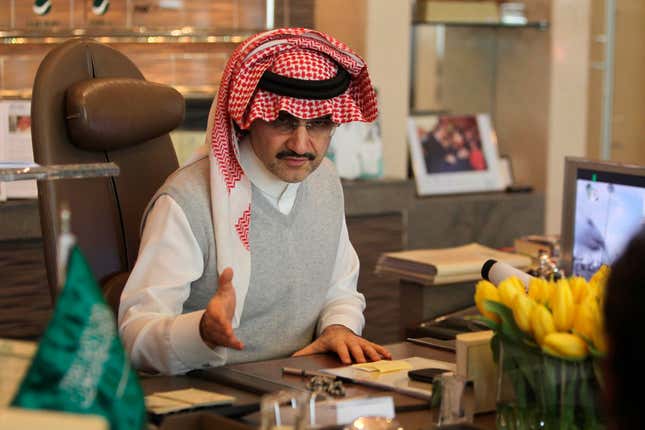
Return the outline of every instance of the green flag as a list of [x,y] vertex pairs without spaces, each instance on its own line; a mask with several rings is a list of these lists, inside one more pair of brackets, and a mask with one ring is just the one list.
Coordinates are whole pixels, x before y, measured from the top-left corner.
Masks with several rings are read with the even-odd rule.
[[40,342],[35,356],[14,400],[11,405],[32,409],[44,409],[101,415],[109,421],[112,430],[143,429],[146,423],[145,407],[141,388],[118,336],[113,313],[105,302],[98,286],[87,264],[78,247],[74,247],[70,254],[65,285],[58,299],[53,316]]

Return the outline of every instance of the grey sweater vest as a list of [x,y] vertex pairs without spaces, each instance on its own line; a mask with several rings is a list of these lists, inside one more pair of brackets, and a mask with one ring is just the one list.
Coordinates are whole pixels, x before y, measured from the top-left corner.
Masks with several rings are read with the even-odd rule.
[[[239,327],[234,332],[245,345],[243,351],[228,350],[227,363],[245,362],[287,356],[311,342],[314,336],[317,321],[329,289],[340,237],[344,203],[341,185],[332,165],[327,159],[300,184],[292,211],[286,216],[272,206],[254,185],[252,193],[251,227],[249,233],[251,256],[250,282]],[[206,157],[174,172],[153,198],[152,203],[161,195],[170,195],[184,211],[204,258],[204,271],[201,277],[192,283],[189,297],[182,308],[184,313],[205,308],[217,288],[216,250],[210,202],[209,162]]]

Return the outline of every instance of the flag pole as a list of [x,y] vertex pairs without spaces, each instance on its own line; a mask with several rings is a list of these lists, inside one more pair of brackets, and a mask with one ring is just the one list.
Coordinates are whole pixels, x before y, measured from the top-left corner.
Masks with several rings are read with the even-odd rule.
[[60,219],[60,233],[57,244],[57,284],[59,291],[62,290],[66,280],[67,269],[67,265],[71,248],[75,245],[75,238],[71,232],[71,212],[67,203],[66,202],[61,205],[61,208],[59,217]]

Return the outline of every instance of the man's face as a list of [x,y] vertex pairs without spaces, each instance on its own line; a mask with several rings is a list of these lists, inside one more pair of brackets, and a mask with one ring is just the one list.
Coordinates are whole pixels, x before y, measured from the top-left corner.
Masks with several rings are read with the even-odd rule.
[[282,111],[274,122],[267,122],[263,120],[255,120],[250,126],[250,142],[255,153],[268,170],[283,181],[293,183],[302,181],[320,165],[327,151],[331,138],[332,133],[336,125],[327,117],[305,120],[298,119]]

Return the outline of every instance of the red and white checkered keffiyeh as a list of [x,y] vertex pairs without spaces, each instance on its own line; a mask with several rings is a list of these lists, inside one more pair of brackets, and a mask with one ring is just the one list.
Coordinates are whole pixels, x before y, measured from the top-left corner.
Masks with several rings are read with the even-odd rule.
[[[232,323],[234,328],[239,326],[250,278],[251,258],[248,234],[251,221],[251,183],[239,164],[238,138],[233,127],[233,121],[242,129],[247,129],[255,119],[274,120],[282,109],[299,118],[307,119],[330,115],[335,123],[358,121],[370,122],[376,119],[377,111],[376,97],[364,61],[344,44],[325,34],[308,29],[294,28],[268,31],[249,38],[236,49],[229,60],[223,73],[217,98],[210,109],[206,138],[209,148],[212,215],[216,241],[217,269],[220,274],[226,267],[233,267],[236,296],[236,308]],[[266,70],[288,77],[306,80],[327,80],[336,75],[339,65],[351,75],[350,85],[344,93],[331,99],[319,100],[300,99],[279,95],[257,88],[260,79]]]

